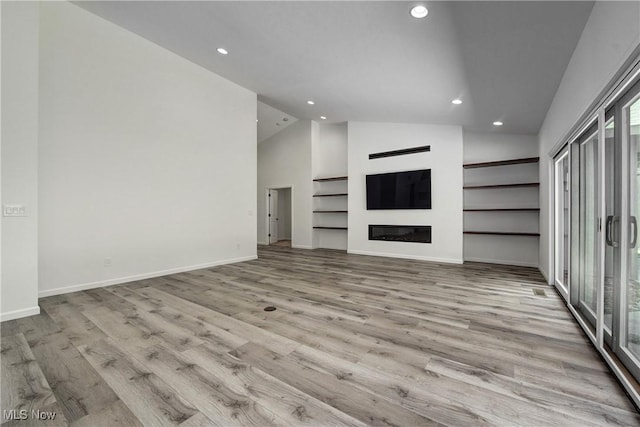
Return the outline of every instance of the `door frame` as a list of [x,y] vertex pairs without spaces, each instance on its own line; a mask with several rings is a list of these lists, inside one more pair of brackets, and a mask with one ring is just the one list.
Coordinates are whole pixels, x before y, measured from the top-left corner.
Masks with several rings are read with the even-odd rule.
[[[604,141],[600,138],[605,134],[600,132],[599,115],[594,115],[568,144],[569,148],[571,192],[570,211],[570,276],[568,286],[568,306],[583,328],[592,342],[597,345],[600,331],[598,327],[598,311],[601,306],[600,302],[604,278],[604,251],[602,250],[604,242],[601,223],[604,207],[603,200],[603,175],[604,159],[602,158]],[[595,171],[598,175],[595,184],[596,193],[595,210],[598,223],[596,231],[594,265],[597,271],[595,279],[596,295],[596,312],[585,306],[584,310],[578,308],[583,305],[580,299],[581,294],[579,290],[583,276],[581,266],[581,261],[583,253],[583,236],[580,228],[581,178],[581,151],[584,144],[592,140],[594,135],[596,136],[597,162],[595,166]]]
[[279,214],[278,216],[279,208],[279,190],[273,189],[268,189],[268,195],[269,205],[267,214],[268,220],[268,240],[269,246],[279,241],[278,234],[279,222]]
[[295,219],[294,214],[295,210],[294,203],[294,185],[290,184],[284,184],[282,185],[273,185],[265,187],[264,200],[265,212],[263,220],[265,225],[265,230],[262,241],[266,242],[267,245],[270,245],[269,231],[270,229],[269,212],[270,208],[269,193],[272,190],[279,190],[290,189],[291,199],[291,242],[292,249],[294,246],[294,242],[296,242],[295,229]]
[[628,348],[628,324],[627,298],[629,275],[629,251],[635,248],[630,248],[630,201],[631,193],[629,183],[636,171],[631,169],[631,163],[630,142],[627,134],[628,118],[625,112],[626,108],[636,102],[640,102],[640,80],[627,89],[627,90],[615,103],[617,123],[621,124],[617,126],[616,134],[620,139],[622,158],[621,171],[622,177],[620,189],[622,193],[621,201],[620,230],[620,282],[618,283],[616,307],[618,313],[617,320],[614,315],[615,333],[618,339],[614,341],[613,351],[624,363],[626,368],[635,375],[636,379],[640,378],[640,361],[637,356],[633,355]]
[[571,162],[570,147],[568,143],[564,148],[557,153],[551,160],[551,166],[553,178],[553,185],[554,195],[553,199],[554,203],[552,211],[554,220],[552,225],[553,235],[553,265],[552,274],[554,287],[558,291],[565,301],[569,301],[569,287],[571,272],[571,192],[567,201],[568,219],[568,223],[564,225],[563,234],[567,233],[567,238],[562,240],[567,247],[565,251],[568,255],[564,262],[567,269],[567,279],[565,283],[558,279],[557,275],[558,251],[557,232],[559,220],[557,208],[559,196],[557,182],[557,171],[556,166],[558,162],[566,158],[568,166],[568,174],[567,178],[569,190],[571,187]]

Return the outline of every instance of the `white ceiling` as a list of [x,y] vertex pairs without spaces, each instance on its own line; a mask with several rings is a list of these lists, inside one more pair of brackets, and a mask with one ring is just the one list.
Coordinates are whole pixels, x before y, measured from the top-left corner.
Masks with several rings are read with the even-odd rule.
[[296,118],[270,106],[262,102],[258,101],[257,106],[257,115],[258,119],[257,128],[257,138],[259,144],[279,132],[296,121]]
[[[469,130],[495,130],[492,121],[504,121],[501,132],[537,134],[593,5],[593,1],[489,2],[426,2],[430,12],[426,19],[417,20],[409,16],[409,8],[417,2],[391,1],[265,1],[251,2],[91,1],[77,4],[257,93],[261,101],[293,117],[318,120],[322,114],[331,122],[358,120],[462,125]],[[465,103],[455,107],[449,101],[459,96]],[[218,46],[230,51],[225,57],[216,53]],[[316,102],[312,107],[305,102],[310,99]]]

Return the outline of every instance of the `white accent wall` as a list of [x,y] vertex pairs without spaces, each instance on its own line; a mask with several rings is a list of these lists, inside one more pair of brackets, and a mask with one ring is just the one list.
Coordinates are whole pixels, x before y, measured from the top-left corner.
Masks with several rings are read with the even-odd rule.
[[37,303],[38,281],[38,173],[37,166],[38,126],[38,2],[0,2],[2,63],[1,68],[1,148],[2,152],[1,173],[1,192],[3,205],[22,205],[26,207],[27,217],[1,217],[1,261],[0,320],[6,320],[40,313]]
[[181,57],[70,3],[44,2],[40,4],[40,36],[39,259],[40,295],[44,296],[225,263],[256,258],[256,94],[224,79]]
[[640,42],[640,28],[637,23],[640,12],[640,2],[596,2],[567,68],[539,133],[540,175],[541,188],[540,195],[541,216],[540,221],[541,236],[540,247],[540,269],[550,283],[553,283],[553,217],[552,188],[550,151],[559,144],[591,104],[604,89]]
[[312,245],[312,157],[311,148],[313,139],[317,138],[318,130],[318,123],[308,120],[299,120],[292,124],[282,131],[258,144],[257,203],[257,232],[259,244],[268,244],[268,196],[267,189],[272,188],[284,188],[291,187],[292,225],[292,247],[310,249]]
[[348,141],[348,127],[346,122],[334,124],[320,124],[318,143],[313,146],[313,174],[315,178],[346,176],[348,171],[347,147]]
[[[514,236],[471,234],[464,234],[464,260],[473,261],[538,267],[539,238],[532,236]],[[503,134],[496,132],[486,133],[464,132],[464,163],[476,163],[534,157],[538,156],[537,136],[525,135]],[[464,230],[487,231],[526,232],[539,232],[539,213],[535,211],[515,212],[480,211],[480,212],[464,212]],[[539,189],[535,187],[479,189],[464,190],[464,208],[537,208],[539,201]],[[485,168],[464,169],[464,185],[484,185],[538,182],[538,163],[531,163]]]
[[[463,152],[463,135],[461,127],[417,124],[349,122],[348,127],[349,216],[348,221],[348,253],[459,263],[463,261],[463,217],[462,213],[463,193],[463,174],[462,170]],[[366,210],[366,175],[371,174],[413,170],[431,168],[432,190],[432,210]],[[368,224],[403,225],[432,225],[432,244],[402,242],[368,241]],[[369,160],[368,155],[372,153],[416,147],[430,144],[431,152]]]

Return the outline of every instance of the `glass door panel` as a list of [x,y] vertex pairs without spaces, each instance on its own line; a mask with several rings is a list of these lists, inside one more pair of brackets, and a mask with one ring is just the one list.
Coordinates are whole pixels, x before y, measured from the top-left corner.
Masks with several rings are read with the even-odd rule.
[[627,350],[628,354],[625,358],[631,364],[629,368],[637,374],[640,357],[640,249],[638,243],[638,216],[640,216],[640,123],[640,94],[623,107],[624,126],[623,134],[627,144],[629,156],[628,201],[628,221],[627,278],[625,288],[622,293],[623,321],[623,329],[621,338],[622,348]]
[[598,245],[599,217],[598,212],[598,164],[599,160],[597,131],[590,129],[580,144],[579,153],[579,246],[580,260],[578,284],[578,299],[576,307],[590,324],[595,328],[595,323],[597,296],[597,287],[599,283],[598,254],[599,256]]
[[564,297],[568,299],[569,248],[569,205],[570,201],[569,184],[569,162],[568,149],[555,160],[555,234],[555,276],[556,286]]
[[604,196],[606,213],[605,228],[604,267],[604,314],[605,338],[611,346],[611,334],[613,323],[614,299],[614,291],[616,280],[616,273],[619,262],[618,254],[619,240],[618,232],[619,228],[619,215],[616,210],[619,196],[616,190],[619,185],[617,174],[620,168],[616,167],[617,157],[617,148],[615,142],[615,118],[612,114],[608,114],[605,126],[605,169]]

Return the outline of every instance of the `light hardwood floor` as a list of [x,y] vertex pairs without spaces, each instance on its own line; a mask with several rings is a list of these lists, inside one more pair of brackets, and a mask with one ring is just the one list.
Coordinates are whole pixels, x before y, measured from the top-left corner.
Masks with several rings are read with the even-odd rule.
[[[452,265],[351,255],[336,251],[260,247],[259,260],[41,299],[42,315],[2,323],[2,409],[34,409],[57,412],[55,421],[4,421],[3,425],[148,426],[180,425],[187,426],[351,425],[402,426],[443,425],[461,426],[486,425],[573,426],[640,425],[640,417],[556,295],[534,269],[478,264]],[[276,306],[277,311],[263,312],[265,306]],[[542,288],[547,296],[533,294]]]

